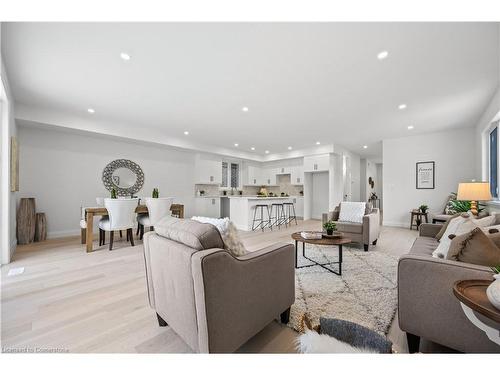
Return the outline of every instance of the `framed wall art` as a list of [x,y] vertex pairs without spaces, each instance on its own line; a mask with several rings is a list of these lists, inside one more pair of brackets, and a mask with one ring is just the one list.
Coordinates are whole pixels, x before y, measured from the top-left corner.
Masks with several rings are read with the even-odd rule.
[[435,161],[428,161],[426,162],[416,162],[416,189],[435,189]]

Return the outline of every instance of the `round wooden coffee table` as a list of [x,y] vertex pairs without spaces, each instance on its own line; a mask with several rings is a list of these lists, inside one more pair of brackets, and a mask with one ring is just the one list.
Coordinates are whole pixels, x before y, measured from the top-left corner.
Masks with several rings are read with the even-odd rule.
[[[338,275],[342,275],[342,245],[351,243],[351,239],[347,237],[333,238],[310,239],[306,239],[301,236],[300,231],[292,234],[292,239],[295,240],[295,267],[296,269],[309,267],[314,266],[319,266],[334,274]],[[336,262],[319,263],[316,261],[306,256],[306,243],[309,244],[327,246],[337,246],[339,253],[339,260]],[[298,243],[302,241],[302,256],[313,263],[308,265],[298,266],[297,262],[298,252]],[[327,267],[327,265],[338,264],[338,272],[332,269]]]
[[486,324],[477,318],[474,312],[479,313],[497,323],[500,323],[500,310],[496,309],[489,301],[486,294],[486,288],[493,282],[488,280],[463,280],[455,282],[453,289],[453,293],[460,302],[462,308],[466,316],[475,326],[484,331],[489,339],[499,345],[500,345],[500,331],[497,329]]

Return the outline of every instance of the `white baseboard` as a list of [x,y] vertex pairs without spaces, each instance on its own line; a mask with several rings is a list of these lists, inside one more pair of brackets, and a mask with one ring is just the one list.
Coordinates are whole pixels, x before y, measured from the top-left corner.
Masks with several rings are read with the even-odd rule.
[[392,227],[396,227],[407,228],[409,229],[408,223],[394,222],[387,221],[383,221],[383,226]]
[[77,230],[72,229],[74,230],[56,231],[48,232],[47,234],[47,238],[49,239],[65,237],[80,235],[81,232],[80,229],[75,229]]

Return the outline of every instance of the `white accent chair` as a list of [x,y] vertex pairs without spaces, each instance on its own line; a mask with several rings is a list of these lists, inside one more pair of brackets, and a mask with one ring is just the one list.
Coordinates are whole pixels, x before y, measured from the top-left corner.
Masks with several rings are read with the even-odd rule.
[[144,233],[144,227],[150,227],[150,230],[153,230],[155,224],[159,222],[163,217],[171,215],[170,207],[173,204],[174,198],[170,197],[166,198],[149,198],[144,198],[148,211],[148,215],[142,215],[138,216],[138,220],[140,233],[140,239],[142,240]]
[[106,231],[110,232],[110,237],[109,250],[112,250],[114,235],[114,231],[127,230],[127,241],[130,241],[132,246],[134,246],[133,235],[133,229],[135,225],[136,217],[135,211],[138,204],[138,198],[114,199],[106,198],[104,200],[104,204],[110,217],[101,219],[99,223],[100,241],[99,245],[104,244],[105,236]]

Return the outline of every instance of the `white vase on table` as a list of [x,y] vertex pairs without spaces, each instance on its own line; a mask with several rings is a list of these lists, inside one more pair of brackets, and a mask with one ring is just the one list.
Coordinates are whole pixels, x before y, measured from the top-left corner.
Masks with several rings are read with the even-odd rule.
[[496,274],[493,276],[496,280],[487,288],[486,292],[488,300],[489,300],[494,307],[500,310],[500,274]]

